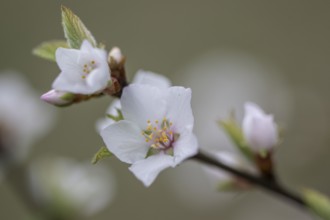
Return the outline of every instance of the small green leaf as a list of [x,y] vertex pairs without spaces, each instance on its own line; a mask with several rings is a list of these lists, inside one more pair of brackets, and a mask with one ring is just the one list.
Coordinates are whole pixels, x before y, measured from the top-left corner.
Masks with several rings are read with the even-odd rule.
[[306,203],[309,208],[317,215],[323,219],[326,220],[330,220],[330,201],[327,197],[316,191],[308,189],[305,189],[303,192],[303,199]]
[[61,95],[61,99],[68,101],[72,101],[76,96],[75,94],[71,93],[65,93],[62,97]]
[[102,146],[94,156],[92,159],[92,164],[95,164],[101,160],[109,157],[113,156],[113,155],[107,148],[103,146],[103,148]]
[[94,38],[90,32],[83,23],[78,16],[73,13],[70,9],[64,6],[61,7],[62,13],[62,23],[64,31],[65,37],[68,41],[68,45],[72,48],[79,49],[83,41],[86,39],[96,48],[97,44]]
[[117,111],[117,115],[107,114],[106,116],[116,122],[117,122],[124,119],[123,115],[120,109],[117,108],[116,111]]
[[217,122],[219,123],[219,124],[225,131],[229,136],[241,153],[247,157],[250,161],[254,161],[254,158],[253,153],[247,145],[245,141],[241,127],[238,125],[235,119],[234,114],[230,114],[232,115],[226,120]]
[[68,46],[66,42],[61,40],[53,40],[51,41],[43,42],[34,49],[33,49],[32,53],[35,55],[48,60],[52,61],[56,61],[55,57],[55,53],[58,47],[68,48]]

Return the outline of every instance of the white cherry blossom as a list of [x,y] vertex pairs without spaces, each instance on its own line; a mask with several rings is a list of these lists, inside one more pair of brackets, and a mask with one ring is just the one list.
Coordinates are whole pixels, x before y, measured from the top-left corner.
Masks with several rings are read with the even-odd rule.
[[53,89],[60,91],[73,93],[78,94],[92,94],[103,91],[108,85],[110,81],[110,71],[107,60],[107,54],[103,49],[95,48],[89,43],[86,39],[82,44],[80,50],[75,49],[59,48],[56,51],[56,60],[61,72],[58,76],[53,83]]
[[122,113],[125,119],[111,124],[101,131],[101,135],[109,151],[116,155],[122,161],[131,164],[130,170],[134,173],[137,178],[143,182],[145,186],[150,186],[160,172],[169,167],[174,167],[186,159],[196,154],[198,149],[196,137],[192,132],[194,121],[191,106],[191,90],[181,87],[171,87],[162,89],[152,86],[144,84],[132,84],[124,89],[121,99]]
[[277,144],[278,140],[278,135],[277,126],[274,120],[272,115],[268,115],[264,113],[264,112],[260,107],[253,103],[246,103],[244,107],[245,109],[244,117],[242,127],[244,136],[248,144],[252,149],[256,151],[269,150]]
[[[162,75],[148,71],[142,70],[138,70],[132,82],[132,84],[144,84],[154,86],[163,89],[165,89],[171,86],[171,83],[169,79]],[[115,116],[118,114],[117,110],[119,109],[120,110],[121,109],[121,105],[119,100],[114,100],[107,109],[106,114],[109,114]],[[96,128],[99,132],[104,128],[113,123],[115,121],[111,119],[107,117],[108,118],[99,119],[96,123]]]

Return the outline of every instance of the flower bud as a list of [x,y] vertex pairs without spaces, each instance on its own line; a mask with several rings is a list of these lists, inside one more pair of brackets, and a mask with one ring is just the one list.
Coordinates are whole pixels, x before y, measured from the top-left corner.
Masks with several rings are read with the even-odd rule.
[[245,111],[244,116],[242,128],[243,130],[243,134],[248,145],[255,151],[259,152],[268,151],[277,144],[278,140],[278,135],[277,126],[274,121],[273,116],[265,114],[263,110],[260,107],[253,103],[246,103],[244,107]]
[[109,58],[110,64],[112,59],[116,64],[120,64],[118,63],[122,62],[123,58],[124,58],[121,51],[118,47],[113,47],[109,53]]
[[53,90],[51,90],[41,96],[41,99],[46,102],[57,106],[66,106],[72,104],[75,97],[75,95],[74,94],[61,91]]

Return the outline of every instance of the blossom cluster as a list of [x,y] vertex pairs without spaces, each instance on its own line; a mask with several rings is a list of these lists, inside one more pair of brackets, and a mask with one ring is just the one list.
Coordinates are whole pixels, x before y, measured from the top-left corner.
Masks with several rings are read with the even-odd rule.
[[[198,154],[198,141],[193,132],[194,120],[191,104],[192,93],[191,89],[178,86],[171,86],[171,81],[164,76],[149,71],[139,70],[131,83],[127,81],[125,69],[125,59],[119,47],[113,47],[107,55],[104,45],[98,44],[92,34],[75,14],[67,8],[62,7],[62,17],[65,36],[67,41],[59,42],[52,41],[44,43],[34,50],[35,54],[57,62],[60,72],[53,83],[50,91],[41,96],[42,100],[57,106],[66,106],[88,100],[98,96],[108,95],[116,98],[106,112],[106,118],[97,120],[97,129],[107,148],[101,148],[93,159],[94,163],[113,154],[122,162],[130,164],[129,170],[146,186],[150,186],[161,171],[167,168],[176,166],[185,160]],[[220,123],[232,139],[240,153],[235,156],[225,152],[214,153],[214,157],[225,164],[263,175],[272,174],[271,159],[272,148],[278,143],[278,132],[272,116],[264,113],[262,109],[253,103],[245,103],[245,115],[241,127],[232,119]],[[243,185],[240,180],[230,177],[230,186],[237,188]],[[265,164],[265,159],[270,165],[265,168],[260,163]]]

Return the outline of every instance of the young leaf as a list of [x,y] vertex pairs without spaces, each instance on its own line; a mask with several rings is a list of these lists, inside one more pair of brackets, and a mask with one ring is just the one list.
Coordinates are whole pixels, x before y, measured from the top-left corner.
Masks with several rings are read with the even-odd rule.
[[325,220],[330,220],[330,200],[325,196],[320,193],[313,190],[307,189],[303,191],[303,198],[307,205],[314,213],[320,217]]
[[241,153],[247,157],[250,161],[254,161],[253,153],[251,151],[246,144],[244,138],[242,131],[240,127],[237,123],[233,115],[232,115],[226,120],[217,122],[219,123],[219,124],[225,131],[229,136],[234,143],[235,145]]
[[58,47],[68,48],[68,46],[66,42],[62,40],[53,40],[51,41],[43,42],[34,49],[33,49],[32,53],[35,55],[48,60],[52,61],[56,61],[55,58],[55,53]]
[[94,164],[95,164],[101,160],[112,156],[113,155],[107,148],[103,146],[103,148],[102,146],[94,156],[92,159],[91,163]]
[[117,122],[121,120],[125,120],[124,119],[123,115],[120,109],[116,108],[117,114],[118,115],[107,114],[106,117],[108,117],[109,119],[113,119],[112,120]]
[[61,7],[62,11],[62,23],[64,31],[65,37],[67,40],[70,47],[75,49],[79,49],[83,41],[86,39],[96,48],[97,44],[94,38],[90,32],[83,23],[78,16],[73,13],[70,9],[64,6]]

